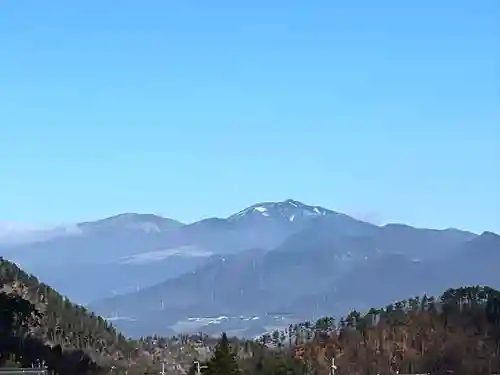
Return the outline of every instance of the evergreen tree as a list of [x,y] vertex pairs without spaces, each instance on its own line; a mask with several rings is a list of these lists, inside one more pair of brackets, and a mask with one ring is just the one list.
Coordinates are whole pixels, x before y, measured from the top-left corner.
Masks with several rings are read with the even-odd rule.
[[235,375],[241,373],[237,362],[236,356],[233,352],[229,344],[229,341],[226,334],[223,333],[219,342],[215,348],[214,355],[208,362],[203,372],[204,375]]

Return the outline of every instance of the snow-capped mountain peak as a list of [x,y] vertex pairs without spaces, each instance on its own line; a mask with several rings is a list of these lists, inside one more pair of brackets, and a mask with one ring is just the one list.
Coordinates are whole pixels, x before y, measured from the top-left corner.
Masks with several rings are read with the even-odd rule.
[[238,221],[247,218],[258,218],[260,217],[274,219],[283,219],[290,222],[295,222],[299,220],[304,219],[334,214],[334,212],[319,206],[311,206],[292,199],[288,199],[280,202],[264,202],[253,205],[227,218],[230,221]]

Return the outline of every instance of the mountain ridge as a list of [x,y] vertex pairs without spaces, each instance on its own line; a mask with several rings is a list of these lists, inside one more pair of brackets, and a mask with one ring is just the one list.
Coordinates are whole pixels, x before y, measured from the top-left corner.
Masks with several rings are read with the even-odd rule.
[[[11,232],[15,233],[46,232],[57,230],[71,232],[71,228],[90,227],[98,226],[101,224],[118,224],[129,221],[154,222],[169,222],[180,227],[191,226],[205,222],[214,222],[233,221],[237,218],[249,213],[260,207],[265,208],[266,212],[271,207],[287,206],[302,209],[310,213],[314,212],[317,216],[324,216],[329,214],[338,216],[349,217],[350,219],[380,227],[388,227],[395,226],[444,231],[475,233],[465,230],[451,227],[440,229],[436,229],[425,227],[416,227],[409,225],[395,222],[391,222],[382,224],[374,224],[347,214],[338,212],[319,205],[309,205],[294,199],[289,198],[282,201],[264,201],[253,204],[233,214],[223,217],[215,217],[209,216],[193,222],[185,223],[169,217],[151,213],[127,212],[120,213],[93,220],[89,220],[68,224],[60,224],[47,227],[24,226],[24,225],[6,222],[5,225],[0,225],[0,234]],[[485,232],[493,233],[490,230]]]
[[[120,294],[159,282],[166,278],[178,276],[195,268],[211,255],[237,252],[252,248],[272,249],[279,245],[289,236],[307,224],[309,220],[297,220],[293,222],[279,214],[271,218],[262,216],[240,215],[238,221],[227,218],[208,218],[189,224],[181,223],[172,219],[150,214],[141,214],[129,212],[89,222],[83,222],[71,226],[71,233],[62,232],[43,241],[13,245],[0,245],[0,253],[21,265],[30,272],[39,275],[64,293],[73,296],[77,302],[84,303],[116,294]],[[273,203],[277,206],[299,215],[300,210],[296,205],[313,213],[313,208],[297,201],[290,200]],[[110,287],[102,292],[98,281],[99,277],[107,277],[110,281]],[[80,286],[66,281],[75,278],[86,279],[88,284]],[[96,275],[95,282],[86,276],[91,273]]]
[[[312,206],[292,199],[276,202],[258,202],[224,218],[209,218],[186,224],[152,214],[124,213],[84,224],[83,234],[57,238],[41,243],[19,246],[8,256],[65,294],[107,316],[115,314],[129,316],[137,314],[148,323],[167,326],[183,317],[199,314],[245,315],[287,310],[305,314],[315,312],[298,301],[309,301],[318,309],[346,305],[325,300],[339,295],[335,290],[348,282],[346,278],[364,278],[362,269],[371,272],[369,267],[388,267],[393,264],[409,267],[416,262],[436,262],[441,259],[449,259],[468,241],[481,237],[481,242],[472,242],[472,247],[496,246],[496,237],[486,234],[482,236],[456,229],[435,229],[417,228],[404,224],[377,225],[319,206]],[[157,290],[151,296],[124,303],[123,311],[111,305],[125,297],[134,299],[137,292],[146,293]],[[290,275],[300,275],[294,283],[290,288]],[[452,274],[454,280],[460,281],[460,275]],[[408,272],[416,278],[420,271]],[[0,253],[5,255],[5,247],[0,246]],[[168,310],[167,317],[160,308]],[[388,288],[398,295],[399,290]],[[394,258],[392,254],[403,254]]]
[[[148,306],[161,304],[166,312],[163,319],[160,315],[152,318],[167,324],[166,313],[174,320],[182,316],[205,315],[262,315],[269,311],[293,311],[301,313],[301,319],[307,319],[306,314],[316,314],[311,309],[318,309],[317,313],[350,308],[350,303],[363,307],[363,297],[373,305],[383,302],[360,293],[359,297],[350,301],[349,293],[339,294],[336,289],[349,289],[349,280],[359,279],[374,285],[392,284],[391,278],[376,278],[377,272],[388,272],[395,267],[402,267],[399,278],[409,277],[409,286],[405,290],[405,284],[397,283],[384,296],[388,298],[404,296],[406,290],[420,292],[433,286],[419,281],[427,276],[422,265],[430,266],[434,263],[440,264],[460,253],[465,245],[471,242],[473,248],[483,247],[481,238],[497,238],[486,235],[479,236],[473,233],[454,229],[435,229],[415,228],[404,224],[379,226],[351,218],[347,215],[335,213],[331,215],[317,215],[289,236],[275,248],[242,258],[248,252],[237,252],[229,257],[223,257],[211,263],[202,264],[194,271],[123,297],[117,296],[102,302],[118,310],[134,304],[134,309],[127,311],[131,314],[147,314]],[[270,217],[261,214],[264,210],[254,210],[264,205],[259,203],[241,211],[266,222]],[[90,306],[98,311],[106,311],[106,307],[98,303]],[[460,275],[449,275],[456,283],[460,283]],[[375,281],[369,281],[363,276],[367,271]],[[296,283],[290,275],[299,275]],[[459,268],[470,261],[460,261]],[[441,285],[447,278],[436,280]],[[263,208],[273,207],[275,203],[271,203]],[[289,221],[289,216],[279,216]],[[470,257],[470,251],[466,251],[466,257]],[[299,301],[310,301],[307,305]],[[474,276],[468,283],[474,283]],[[337,297],[344,299],[334,302]],[[437,271],[436,265],[430,268]],[[224,306],[223,312],[218,306]]]

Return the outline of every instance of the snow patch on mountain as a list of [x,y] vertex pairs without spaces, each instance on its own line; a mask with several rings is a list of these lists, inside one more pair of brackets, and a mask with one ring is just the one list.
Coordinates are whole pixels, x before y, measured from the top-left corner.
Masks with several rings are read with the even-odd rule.
[[153,251],[145,253],[136,254],[131,256],[124,257],[119,260],[119,263],[124,264],[145,264],[160,261],[174,256],[181,257],[189,258],[202,257],[209,257],[213,255],[212,252],[201,249],[194,246],[180,246],[182,247],[161,250]]
[[334,212],[318,206],[310,206],[295,200],[290,199],[280,202],[264,202],[249,207],[233,215],[228,218],[229,221],[237,221],[243,218],[252,216],[253,215],[263,216],[275,219],[283,219],[292,222],[300,218],[307,218],[319,216],[323,216],[331,214],[335,214]]

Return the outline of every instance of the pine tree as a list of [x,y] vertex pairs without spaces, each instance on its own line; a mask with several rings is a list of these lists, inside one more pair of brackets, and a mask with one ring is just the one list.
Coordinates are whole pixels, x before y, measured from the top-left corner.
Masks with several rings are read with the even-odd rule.
[[236,356],[231,349],[227,335],[223,333],[220,340],[215,349],[213,357],[209,360],[203,372],[203,375],[236,375],[240,373],[240,370],[237,361]]

